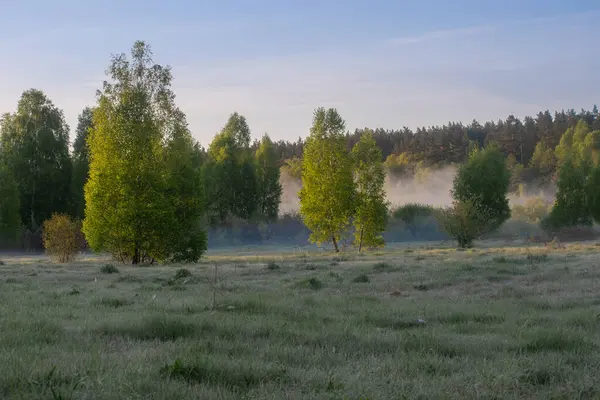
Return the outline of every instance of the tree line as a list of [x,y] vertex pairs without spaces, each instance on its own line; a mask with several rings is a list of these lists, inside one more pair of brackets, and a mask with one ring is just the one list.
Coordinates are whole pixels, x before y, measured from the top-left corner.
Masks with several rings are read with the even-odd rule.
[[[176,105],[170,67],[154,64],[150,47],[141,40],[132,46],[130,57],[123,53],[112,57],[102,89],[97,91],[96,104],[83,109],[78,119],[72,150],[63,112],[39,89],[23,91],[15,112],[4,114],[0,120],[0,243],[4,248],[41,248],[43,224],[55,215],[67,215],[80,226],[87,244],[94,250],[110,252],[115,258],[132,263],[197,260],[207,248],[207,227],[233,228],[237,221],[261,227],[278,220],[282,191],[280,176],[282,172],[301,181],[300,215],[313,243],[331,242],[336,250],[351,236],[358,249],[381,246],[389,212],[383,185],[386,176],[414,176],[420,169],[458,165],[460,177],[464,166],[479,162],[478,173],[493,167],[502,179],[508,179],[508,192],[525,183],[544,184],[556,179],[559,191],[556,204],[570,204],[570,209],[587,210],[586,218],[555,216],[545,225],[587,224],[593,217],[595,169],[600,157],[600,116],[595,105],[592,111],[541,112],[522,121],[510,115],[505,121],[467,124],[453,123],[439,127],[400,130],[358,129],[351,135],[337,110],[316,109],[309,137],[293,142],[273,142],[267,134],[253,142],[246,118],[234,111],[206,149],[193,139],[184,114]],[[471,193],[456,181],[454,209],[438,219],[449,229],[459,215],[473,209],[483,210],[481,204],[470,204],[460,192]],[[584,208],[560,197],[574,182],[583,182],[579,199]],[[493,205],[492,197],[482,192],[477,194],[490,210],[504,209],[502,204]],[[503,211],[494,221],[506,221]],[[485,177],[472,187],[487,184]]]
[[[458,165],[466,162],[473,146],[482,148],[494,143],[507,159],[512,174],[511,187],[515,188],[520,183],[542,185],[549,184],[556,176],[559,164],[555,150],[567,129],[573,129],[582,121],[590,132],[600,131],[600,114],[596,105],[592,110],[563,110],[552,113],[548,110],[539,112],[536,116],[527,116],[522,120],[510,114],[505,120],[481,122],[474,120],[469,124],[451,122],[445,125],[418,128],[414,131],[406,127],[396,130],[362,128],[345,134],[348,149],[352,148],[365,130],[373,132],[373,137],[380,150],[388,173],[397,177],[414,175],[419,168],[439,168],[450,165]],[[280,140],[274,144],[281,164],[294,177],[300,180],[301,170],[301,161],[305,142],[300,138],[294,142]]]
[[[79,116],[72,151],[69,147],[69,128],[62,112],[41,90],[31,89],[23,92],[15,112],[4,114],[0,121],[0,233],[3,248],[41,248],[43,225],[54,216],[66,216],[79,223],[87,244],[94,250],[108,252],[118,259],[134,263],[161,261],[196,261],[206,249],[206,225],[226,224],[233,217],[256,221],[268,221],[277,218],[281,192],[277,162],[272,141],[266,134],[255,149],[250,144],[250,129],[243,116],[234,112],[206,151],[192,136],[184,113],[177,107],[171,86],[172,76],[170,67],[154,64],[150,46],[139,40],[132,48],[130,56],[119,54],[112,57],[102,89],[97,91],[95,105],[84,109]],[[70,226],[58,218],[57,226]]]

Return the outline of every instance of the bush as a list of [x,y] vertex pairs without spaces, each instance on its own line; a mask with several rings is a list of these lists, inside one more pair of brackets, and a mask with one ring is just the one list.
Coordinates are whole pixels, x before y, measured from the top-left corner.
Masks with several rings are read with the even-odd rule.
[[324,285],[323,284],[319,279],[313,277],[302,281],[295,285],[299,288],[318,290],[322,289]]
[[43,222],[43,232],[42,237],[45,250],[51,257],[55,258],[60,262],[71,262],[79,249],[81,230],[78,222],[74,221],[68,216],[64,214],[54,214],[51,218]]
[[472,151],[467,162],[460,167],[454,179],[452,193],[454,200],[463,203],[473,203],[467,207],[472,206],[486,213],[487,221],[487,231],[494,231],[512,216],[507,196],[509,187],[510,173],[507,168],[504,156],[494,145],[481,150]]
[[412,236],[416,236],[417,222],[419,218],[428,217],[434,214],[434,208],[429,205],[420,204],[416,203],[409,203],[404,205],[397,208],[393,213],[393,217],[401,220],[405,223],[407,228]]
[[452,206],[439,213],[439,220],[445,231],[456,240],[461,248],[471,247],[473,241],[486,233],[494,231],[510,218],[511,212],[507,196],[509,187],[510,173],[507,168],[504,156],[494,145],[482,150],[476,149],[472,151],[467,162],[460,167],[454,179],[452,193],[454,201]]
[[191,277],[192,276],[191,272],[188,269],[184,268],[180,268],[182,269],[178,269],[175,274],[175,279],[179,279]]
[[100,272],[106,274],[119,273],[119,270],[114,265],[110,264],[105,264],[105,265],[101,267]]
[[275,262],[274,261],[270,261],[269,263],[268,261],[267,268],[269,270],[276,270],[280,269],[280,266]]
[[593,221],[589,206],[590,200],[588,197],[589,188],[586,192],[586,183],[588,180],[588,169],[584,166],[577,166],[572,160],[567,159],[558,171],[557,191],[555,204],[548,217],[543,222],[544,230],[556,229],[565,227],[588,226],[592,226]]
[[366,283],[370,282],[370,278],[365,274],[361,274],[354,278],[352,282],[355,283]]
[[471,247],[473,241],[491,230],[495,225],[488,217],[489,213],[480,207],[475,200],[467,200],[463,201],[454,201],[452,206],[445,209],[439,212],[438,217],[440,223],[445,231],[452,237],[457,240],[460,248],[466,248]]
[[373,270],[377,272],[382,272],[388,270],[390,270],[392,267],[389,263],[385,262],[379,262],[373,265]]

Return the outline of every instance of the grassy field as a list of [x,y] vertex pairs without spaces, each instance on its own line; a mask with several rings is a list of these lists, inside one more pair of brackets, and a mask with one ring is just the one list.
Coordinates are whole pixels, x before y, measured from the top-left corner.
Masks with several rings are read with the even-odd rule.
[[212,252],[198,265],[184,266],[134,267],[115,264],[118,271],[104,265],[110,261],[92,257],[69,265],[53,264],[43,257],[5,257],[0,284],[0,396],[4,399],[504,399],[600,399],[600,273],[598,266],[600,248],[591,243],[568,245],[565,249],[531,248],[484,243],[479,248],[461,252],[448,247],[399,246],[364,255],[318,252],[245,250]]

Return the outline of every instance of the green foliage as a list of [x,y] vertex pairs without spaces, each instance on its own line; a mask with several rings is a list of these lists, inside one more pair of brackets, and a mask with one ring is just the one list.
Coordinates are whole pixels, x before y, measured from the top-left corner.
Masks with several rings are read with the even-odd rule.
[[408,153],[404,152],[397,155],[391,153],[385,160],[384,164],[389,174],[395,177],[401,177],[407,175],[411,175],[414,173],[416,162]]
[[272,142],[268,135],[264,134],[255,156],[256,160],[257,195],[258,199],[257,211],[262,218],[272,222],[277,218],[282,192],[282,187],[279,181],[280,175],[280,171],[277,162],[277,156]]
[[354,283],[366,283],[370,282],[370,278],[366,274],[362,274],[357,276],[351,281]]
[[2,246],[10,247],[17,244],[21,224],[19,190],[14,177],[8,166],[0,164],[0,242]]
[[47,253],[52,257],[57,259],[61,263],[72,261],[79,249],[78,244],[79,242],[78,237],[81,231],[79,223],[71,219],[68,215],[62,214],[54,214],[51,218],[43,222],[43,243]]
[[510,173],[510,177],[509,192],[517,192],[519,189],[519,185],[523,182],[525,170],[522,164],[518,163],[515,156],[511,153],[506,160],[506,166]]
[[132,49],[130,62],[124,54],[114,56],[107,73],[113,82],[105,82],[103,90],[98,92],[98,104],[93,113],[93,127],[89,130],[88,143],[90,163],[88,180],[85,186],[86,209],[83,229],[89,244],[95,251],[108,251],[123,262],[129,261],[134,264],[172,259],[179,261],[197,261],[206,248],[206,238],[199,224],[203,212],[202,179],[200,173],[198,152],[187,126],[184,115],[174,104],[174,95],[170,88],[172,77],[169,67],[153,64],[151,49],[143,42],[136,42]]
[[177,263],[197,262],[207,248],[207,236],[201,221],[204,214],[205,206],[204,180],[202,174],[202,161],[199,146],[192,137],[188,129],[183,114],[178,114],[175,119],[174,125],[165,147],[165,158],[167,178],[166,183],[169,206],[173,213],[170,228],[164,234],[168,241],[170,253],[169,261]]
[[365,130],[360,140],[352,149],[352,157],[354,164],[354,171],[356,190],[356,209],[354,218],[355,234],[355,242],[361,252],[363,245],[374,248],[384,246],[384,241],[381,234],[386,228],[388,209],[388,205],[385,199],[384,185],[385,181],[385,172],[381,160],[381,152],[376,143],[370,130]]
[[516,220],[522,221],[534,224],[539,224],[550,212],[553,204],[542,197],[533,197],[527,199],[521,204],[517,204],[512,207],[511,213],[511,217]]
[[415,236],[417,227],[417,223],[420,218],[432,216],[434,213],[434,208],[428,205],[416,203],[409,203],[404,205],[400,206],[393,211],[393,217],[402,220],[406,225],[409,231],[413,237]]
[[460,248],[468,248],[472,246],[473,241],[491,230],[490,221],[493,221],[491,217],[493,214],[481,205],[481,201],[474,199],[466,199],[461,201],[455,200],[451,206],[437,212],[437,217],[442,227],[447,234],[457,240]]
[[177,270],[175,274],[175,279],[180,279],[192,277],[192,275],[190,271],[188,269],[184,268],[181,268]]
[[510,216],[510,209],[507,195],[509,187],[510,175],[503,156],[496,146],[489,146],[482,150],[476,149],[472,151],[466,164],[460,167],[455,178],[452,193],[454,200],[453,205],[439,212],[438,219],[445,231],[452,237],[456,239],[461,248],[471,247],[473,241],[483,235],[499,228]]
[[67,212],[70,206],[70,185],[72,164],[69,155],[69,128],[64,119],[63,112],[54,105],[42,91],[34,89],[24,91],[19,101],[16,112],[12,114],[5,114],[0,121],[0,132],[3,157],[13,174],[19,191],[21,220],[30,231],[34,231],[55,212]]
[[600,223],[600,165],[597,165],[591,169],[591,170],[587,184],[587,195],[589,211],[592,218],[596,223]]
[[73,165],[71,185],[71,190],[73,205],[73,214],[75,218],[83,219],[85,208],[84,186],[88,178],[89,168],[89,154],[87,146],[87,139],[89,131],[93,125],[93,109],[90,107],[85,107],[78,118],[78,124],[76,130],[76,136],[73,145],[72,161]]
[[209,158],[204,168],[209,214],[212,224],[224,223],[228,217],[233,216],[248,220],[255,214],[258,206],[258,190],[257,173],[249,147],[250,139],[250,130],[245,118],[237,113],[233,113],[219,134],[217,134],[209,146],[208,153]]
[[312,277],[301,281],[296,285],[296,287],[301,288],[315,290],[319,290],[323,288],[324,286],[323,282],[317,278]]
[[299,194],[300,202],[300,212],[306,225],[311,231],[310,240],[320,245],[325,242],[333,242],[335,250],[339,251],[338,242],[347,231],[354,208],[354,184],[352,172],[352,162],[346,148],[346,141],[344,135],[345,123],[336,110],[320,108],[315,111],[313,125],[305,146],[302,170],[302,188]]
[[234,111],[230,116],[226,124],[223,128],[221,134],[232,139],[234,147],[238,149],[245,149],[249,148],[250,144],[251,136],[251,132],[245,117],[241,115]]
[[[454,199],[460,202],[471,201],[473,206],[481,209],[487,216],[486,230],[493,231],[500,227],[510,216],[509,202],[507,196],[510,180],[510,173],[507,168],[505,159],[497,147],[489,146],[483,150],[473,151],[467,162],[460,167],[455,178],[452,193]],[[470,209],[470,205],[465,209]]]
[[557,191],[555,204],[548,218],[544,222],[545,228],[558,228],[578,226],[592,226],[592,219],[588,200],[587,177],[589,173],[589,167],[585,165],[577,167],[572,157],[567,157],[562,164],[559,171],[557,183]]
[[536,144],[534,152],[530,161],[530,168],[534,171],[536,178],[540,179],[544,183],[548,183],[556,167],[556,159],[554,151],[542,140]]
[[581,156],[583,159],[590,160],[592,164],[596,165],[600,165],[600,130],[596,130],[587,134],[584,141],[582,148],[582,154]]
[[117,267],[111,264],[105,264],[100,268],[100,272],[106,274],[120,273]]
[[294,157],[285,160],[280,170],[285,173],[292,178],[300,180],[302,179],[302,162],[303,164],[302,158],[298,157]]
[[232,203],[232,210],[234,215],[245,220],[249,220],[254,216],[257,211],[258,203],[258,191],[257,172],[252,157],[248,154],[241,159],[238,165],[238,172],[235,177],[237,179],[232,182],[235,188],[234,197]]
[[555,149],[555,156],[559,167],[569,158],[573,159],[573,143],[574,131],[572,127],[571,127],[562,134],[559,143]]
[[597,164],[600,160],[599,154],[600,146],[600,131],[591,131],[591,128],[586,121],[580,119],[575,126],[568,129],[562,136],[560,142],[555,151],[559,167],[568,160],[571,160],[575,166],[582,166],[585,164]]

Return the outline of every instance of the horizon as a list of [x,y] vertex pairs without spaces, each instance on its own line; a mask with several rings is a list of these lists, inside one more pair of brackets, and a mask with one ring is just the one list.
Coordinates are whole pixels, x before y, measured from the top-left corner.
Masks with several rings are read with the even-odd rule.
[[[131,0],[117,16],[101,13],[118,4],[115,0],[77,8],[74,0],[62,0],[49,5],[37,0],[22,4],[10,3],[0,18],[0,51],[11,56],[10,61],[0,66],[0,113],[13,112],[23,91],[32,88],[43,90],[57,107],[63,109],[73,140],[79,112],[95,103],[95,90],[101,87],[111,54],[128,53],[135,40],[143,40],[152,46],[156,63],[171,66],[177,105],[186,113],[192,134],[205,148],[235,110],[246,117],[254,139],[268,133],[273,140],[295,141],[308,135],[315,107],[337,108],[351,132],[364,127],[394,129],[436,126],[454,122],[468,124],[474,119],[480,122],[503,119],[512,114],[521,119],[545,110],[592,109],[600,92],[600,51],[594,41],[600,32],[596,23],[600,9],[593,1],[566,2],[533,0],[483,4],[470,0],[458,1],[450,5],[440,0],[433,0],[407,5],[388,0],[375,2],[357,1],[352,10],[338,7],[331,1],[284,4],[269,0],[253,5],[250,1],[199,2],[179,1],[169,5]],[[31,29],[22,34],[24,25]]]

